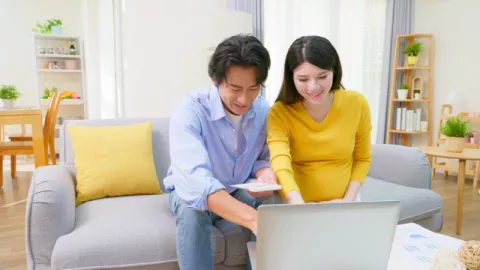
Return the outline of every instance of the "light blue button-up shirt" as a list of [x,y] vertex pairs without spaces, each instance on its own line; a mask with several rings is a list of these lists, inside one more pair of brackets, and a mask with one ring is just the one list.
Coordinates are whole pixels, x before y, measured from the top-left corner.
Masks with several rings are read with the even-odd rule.
[[269,160],[269,152],[266,142],[266,118],[269,107],[268,103],[263,97],[259,96],[242,118],[239,130],[236,130],[234,125],[227,117],[217,87],[213,87],[206,90],[188,94],[182,101],[173,114],[170,121],[170,150],[171,164],[164,182],[167,193],[176,190],[177,195],[185,201],[192,207],[201,210],[208,210],[206,199],[208,195],[223,188],[230,193],[236,190],[230,185],[243,183],[248,179],[254,176],[257,170],[263,167],[270,167]]

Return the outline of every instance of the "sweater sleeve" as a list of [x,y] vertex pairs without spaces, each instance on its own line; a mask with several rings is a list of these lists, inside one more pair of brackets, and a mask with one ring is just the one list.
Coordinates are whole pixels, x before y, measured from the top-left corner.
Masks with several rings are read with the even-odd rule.
[[361,108],[360,120],[358,126],[355,137],[355,146],[353,154],[353,164],[351,176],[351,180],[357,181],[363,184],[366,178],[370,168],[371,160],[371,133],[372,127],[371,122],[371,118],[369,105],[366,99],[362,95],[359,101],[361,104],[360,108]]
[[273,107],[268,113],[267,122],[267,142],[270,152],[270,160],[271,166],[277,177],[278,182],[282,187],[281,194],[283,197],[288,193],[295,190],[300,191],[295,181],[291,162],[289,135],[288,130],[284,122]]

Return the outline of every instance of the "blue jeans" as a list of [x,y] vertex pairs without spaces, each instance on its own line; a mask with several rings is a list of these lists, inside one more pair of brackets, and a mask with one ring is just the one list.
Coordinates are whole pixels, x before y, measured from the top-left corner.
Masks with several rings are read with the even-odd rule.
[[[170,204],[170,208],[176,218],[176,249],[178,261],[181,270],[214,270],[214,265],[213,254],[210,237],[212,228],[215,223],[221,219],[219,216],[209,211],[201,211],[189,208],[187,203],[177,196],[176,192],[174,191],[169,194]],[[258,208],[260,202],[243,190],[237,190],[231,194],[234,198],[255,208]],[[251,269],[250,261],[247,255],[247,269]],[[251,242],[256,240],[253,232]]]

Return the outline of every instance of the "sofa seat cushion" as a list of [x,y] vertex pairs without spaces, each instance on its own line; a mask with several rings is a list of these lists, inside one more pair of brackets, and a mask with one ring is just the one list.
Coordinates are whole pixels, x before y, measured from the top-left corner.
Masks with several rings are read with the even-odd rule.
[[[100,267],[115,268],[125,267],[134,268],[149,265],[157,265],[157,269],[178,269],[176,250],[176,232],[175,219],[169,208],[168,194],[146,195],[106,198],[87,202],[77,207],[74,231],[59,238],[54,247],[52,255],[52,269],[74,268],[92,269]],[[225,241],[220,229],[214,228],[212,232],[212,245],[215,263],[221,263],[225,257]]]
[[404,223],[413,222],[433,215],[442,211],[442,199],[440,195],[428,189],[414,188],[396,184],[376,179],[368,176],[360,192],[362,201],[371,201],[394,200],[400,201],[401,207],[399,223]]
[[222,233],[225,239],[225,259],[223,263],[227,266],[234,266],[245,265],[247,261],[248,255],[247,246],[247,242],[251,241],[253,240],[251,231],[241,226],[232,223],[223,219],[216,222],[215,225]]

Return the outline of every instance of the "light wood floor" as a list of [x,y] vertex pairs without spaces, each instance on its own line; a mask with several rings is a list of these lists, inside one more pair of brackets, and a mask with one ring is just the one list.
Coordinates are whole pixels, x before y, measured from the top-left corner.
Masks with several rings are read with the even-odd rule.
[[[0,269],[4,270],[21,269],[26,269],[24,227],[25,203],[21,201],[27,197],[30,180],[32,174],[29,172],[17,172],[17,179],[12,181],[8,175],[10,171],[6,171],[4,177],[4,186],[0,190]],[[439,193],[444,198],[444,224],[442,233],[451,236],[466,240],[480,240],[480,196],[477,189],[472,189],[472,180],[467,180],[464,195],[463,229],[461,236],[455,235],[457,193],[456,178],[454,177],[445,180],[443,174],[437,174],[433,184],[433,190]],[[17,202],[18,204],[10,205]]]

